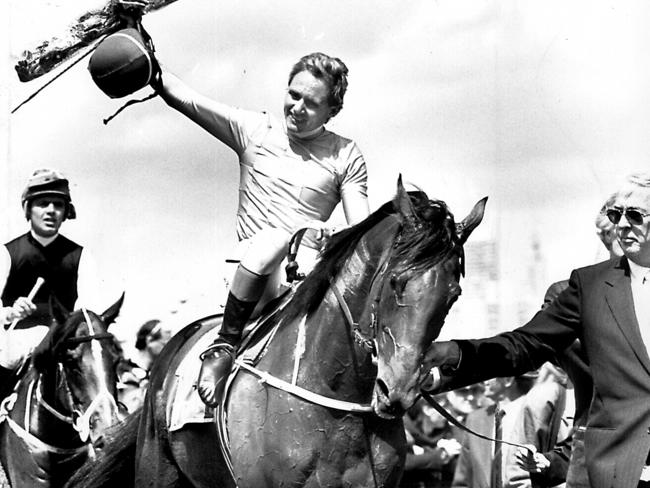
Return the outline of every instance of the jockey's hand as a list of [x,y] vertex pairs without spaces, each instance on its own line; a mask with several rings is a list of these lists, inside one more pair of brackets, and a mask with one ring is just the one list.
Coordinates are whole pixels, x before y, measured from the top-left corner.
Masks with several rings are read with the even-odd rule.
[[36,311],[36,307],[30,299],[26,297],[18,297],[11,308],[11,310],[7,316],[7,320],[11,322],[15,320],[20,320],[32,314]]
[[448,381],[453,375],[460,364],[461,358],[461,350],[458,344],[454,341],[433,342],[425,354],[422,371],[426,372],[421,382],[421,387],[425,390],[431,393],[435,393]]
[[550,460],[540,453],[539,453],[534,445],[530,444],[526,444],[530,449],[519,447],[515,455],[517,464],[520,467],[524,470],[530,473],[542,473],[548,469],[550,465]]
[[331,237],[336,233],[348,227],[344,225],[331,226],[324,222],[317,220],[310,220],[304,224],[304,227],[310,228],[313,232],[313,234],[311,234],[321,246],[324,246]]

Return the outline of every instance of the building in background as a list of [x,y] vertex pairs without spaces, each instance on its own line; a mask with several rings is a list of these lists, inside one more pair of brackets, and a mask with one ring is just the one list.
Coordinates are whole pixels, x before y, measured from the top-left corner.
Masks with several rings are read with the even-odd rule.
[[533,230],[529,239],[530,245],[515,257],[507,255],[510,251],[503,248],[497,239],[491,239],[479,241],[469,241],[465,244],[466,266],[466,277],[461,280],[462,292],[461,298],[452,308],[442,332],[440,338],[469,338],[493,335],[513,328],[525,322],[539,309],[547,282],[544,255],[540,240]]

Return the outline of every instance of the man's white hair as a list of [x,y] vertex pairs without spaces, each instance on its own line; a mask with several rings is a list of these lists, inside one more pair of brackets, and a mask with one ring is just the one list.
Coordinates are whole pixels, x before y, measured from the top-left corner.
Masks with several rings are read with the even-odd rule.
[[635,172],[626,176],[621,188],[616,192],[617,200],[628,198],[631,194],[640,190],[648,192],[648,205],[650,205],[650,172]]

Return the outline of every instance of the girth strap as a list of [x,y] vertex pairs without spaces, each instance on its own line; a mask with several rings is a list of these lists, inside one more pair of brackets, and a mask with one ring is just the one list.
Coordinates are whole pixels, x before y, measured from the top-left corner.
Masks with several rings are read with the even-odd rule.
[[249,372],[260,378],[261,382],[266,383],[273,387],[292,394],[300,398],[315,404],[334,409],[343,411],[359,413],[371,413],[374,411],[371,405],[367,404],[362,404],[333,399],[310,391],[282,380],[250,365],[240,359],[236,359],[235,364]]

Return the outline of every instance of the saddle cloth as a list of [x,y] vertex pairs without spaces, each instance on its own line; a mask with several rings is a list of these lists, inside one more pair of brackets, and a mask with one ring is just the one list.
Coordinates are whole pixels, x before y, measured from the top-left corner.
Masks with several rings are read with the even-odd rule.
[[[215,327],[204,333],[188,350],[175,372],[176,388],[173,394],[167,413],[167,426],[170,431],[179,430],[189,423],[209,423],[215,421],[215,409],[204,404],[198,394],[197,382],[201,366],[200,354],[206,350],[218,336],[219,327]],[[261,315],[246,327],[242,344],[242,351],[238,355],[253,363],[257,361],[267,341],[272,337],[275,327],[267,327],[267,320],[286,305],[295,291],[290,289],[268,305]]]
[[186,423],[205,423],[214,422],[214,409],[203,403],[198,394],[197,382],[201,366],[200,354],[207,349],[218,336],[219,328],[215,327],[203,335],[192,347],[178,367],[175,373],[175,377],[177,384],[170,410],[167,415],[168,429],[172,431],[181,429]]

